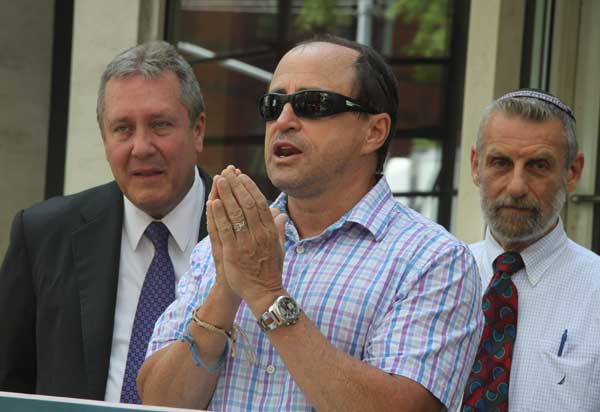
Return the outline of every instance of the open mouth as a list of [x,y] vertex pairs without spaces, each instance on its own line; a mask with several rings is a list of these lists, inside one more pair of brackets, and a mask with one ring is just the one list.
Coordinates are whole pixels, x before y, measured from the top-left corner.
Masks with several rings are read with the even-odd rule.
[[290,144],[286,143],[276,143],[273,148],[273,153],[275,157],[280,158],[285,158],[296,155],[303,153],[298,148]]

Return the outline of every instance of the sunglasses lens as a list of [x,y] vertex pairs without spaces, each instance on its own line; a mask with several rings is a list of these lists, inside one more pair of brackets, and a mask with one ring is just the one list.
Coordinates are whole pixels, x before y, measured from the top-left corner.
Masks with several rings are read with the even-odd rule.
[[317,91],[306,91],[298,93],[294,97],[293,104],[294,112],[299,116],[307,118],[324,117],[332,114],[332,108],[329,93]]
[[265,121],[274,121],[280,116],[285,104],[290,102],[294,112],[297,116],[305,118],[317,118],[329,116],[350,111],[368,112],[351,98],[332,92],[317,90],[306,90],[291,94],[287,94],[269,93],[264,95],[259,102],[259,108],[261,116]]
[[259,108],[261,116],[265,121],[272,121],[277,119],[281,113],[283,107],[285,95],[281,96],[276,94],[265,94],[261,99],[259,104]]

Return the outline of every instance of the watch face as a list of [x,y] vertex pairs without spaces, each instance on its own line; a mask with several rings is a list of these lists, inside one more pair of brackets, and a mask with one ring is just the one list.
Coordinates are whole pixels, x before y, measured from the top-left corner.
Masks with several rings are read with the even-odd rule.
[[277,306],[282,319],[283,323],[288,324],[294,323],[298,320],[300,311],[298,306],[296,302],[292,298],[285,296],[278,298]]

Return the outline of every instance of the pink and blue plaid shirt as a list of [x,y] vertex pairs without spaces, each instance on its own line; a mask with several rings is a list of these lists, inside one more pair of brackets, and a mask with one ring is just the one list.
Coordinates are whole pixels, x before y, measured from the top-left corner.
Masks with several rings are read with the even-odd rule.
[[[458,408],[479,340],[482,326],[480,281],[474,260],[468,248],[439,226],[394,200],[385,178],[381,180],[346,214],[319,235],[301,240],[292,221],[287,222],[283,279],[284,288],[295,298],[305,313],[337,349],[391,374],[404,376],[417,382],[427,389],[450,410]],[[236,322],[248,336],[251,349],[257,354],[258,365],[247,362],[243,356],[228,357],[208,409],[218,411],[311,411],[312,406],[296,384],[267,337],[260,329],[252,312],[243,302],[237,313]],[[215,272],[209,242],[206,238],[195,249],[191,257],[191,269],[182,278],[177,289],[177,298],[157,322],[147,356],[182,337],[192,311],[205,300],[214,281]],[[274,205],[286,211],[287,195],[281,194]]]

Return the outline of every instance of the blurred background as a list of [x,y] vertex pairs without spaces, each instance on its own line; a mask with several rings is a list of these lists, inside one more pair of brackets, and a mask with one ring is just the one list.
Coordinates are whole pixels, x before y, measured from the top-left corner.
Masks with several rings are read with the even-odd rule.
[[205,96],[208,120],[205,147],[198,163],[214,174],[232,162],[253,177],[271,200],[278,194],[266,177],[263,158],[264,124],[258,116],[257,99],[265,92],[278,59],[297,42],[319,33],[330,33],[369,44],[383,54],[399,80],[400,116],[384,171],[397,199],[443,225],[467,243],[481,239],[484,231],[477,190],[471,180],[468,159],[483,108],[499,95],[519,87],[534,87],[550,91],[572,106],[577,116],[578,142],[586,157],[584,175],[576,194],[570,197],[562,214],[570,238],[598,252],[600,248],[600,168],[597,161],[600,123],[600,24],[600,0],[133,0],[0,0],[4,25],[0,26],[0,256],[6,250],[12,217],[19,210],[50,197],[75,192],[113,179],[104,154],[95,114],[97,86],[104,67],[118,52],[146,40],[163,39],[175,45],[193,66]]

